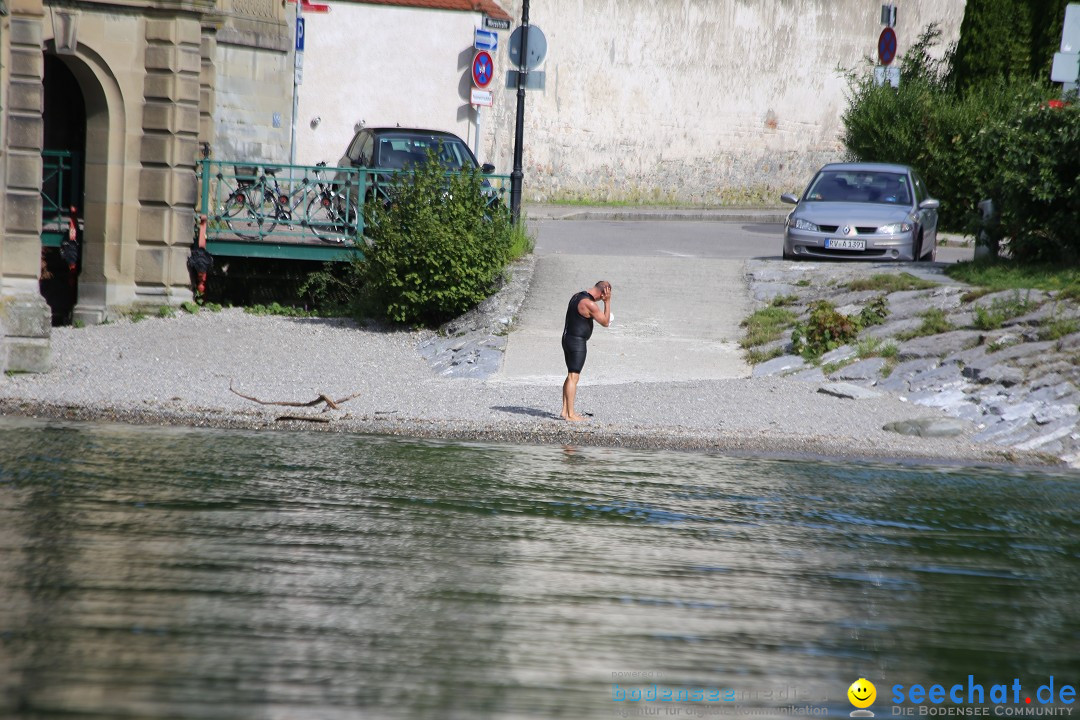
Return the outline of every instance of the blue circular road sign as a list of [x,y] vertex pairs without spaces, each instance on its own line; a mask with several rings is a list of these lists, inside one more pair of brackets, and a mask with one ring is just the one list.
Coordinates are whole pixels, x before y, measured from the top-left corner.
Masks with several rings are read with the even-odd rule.
[[472,78],[476,87],[482,89],[486,88],[491,82],[494,76],[494,65],[493,60],[489,52],[481,50],[475,54],[472,64]]
[[886,27],[882,31],[879,37],[878,46],[878,53],[880,62],[884,65],[889,65],[895,58],[897,50],[897,38],[894,30],[890,27]]

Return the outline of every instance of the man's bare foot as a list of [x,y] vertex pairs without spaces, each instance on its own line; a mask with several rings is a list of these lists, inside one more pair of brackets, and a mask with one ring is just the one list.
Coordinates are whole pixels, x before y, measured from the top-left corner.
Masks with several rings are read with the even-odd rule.
[[569,422],[578,422],[585,421],[587,418],[577,414],[569,415],[564,414],[560,416],[565,420]]

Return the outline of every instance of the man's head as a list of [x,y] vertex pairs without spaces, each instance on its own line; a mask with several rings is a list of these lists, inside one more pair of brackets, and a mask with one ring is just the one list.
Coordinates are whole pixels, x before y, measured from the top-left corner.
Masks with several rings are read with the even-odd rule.
[[599,297],[605,297],[610,292],[611,288],[611,283],[607,281],[601,280],[594,285],[594,289]]

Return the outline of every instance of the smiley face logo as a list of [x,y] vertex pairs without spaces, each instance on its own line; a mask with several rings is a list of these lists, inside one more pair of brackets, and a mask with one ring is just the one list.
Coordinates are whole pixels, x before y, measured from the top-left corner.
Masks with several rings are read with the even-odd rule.
[[852,705],[861,709],[866,708],[873,704],[876,698],[876,688],[872,683],[864,678],[860,678],[849,687],[847,695]]

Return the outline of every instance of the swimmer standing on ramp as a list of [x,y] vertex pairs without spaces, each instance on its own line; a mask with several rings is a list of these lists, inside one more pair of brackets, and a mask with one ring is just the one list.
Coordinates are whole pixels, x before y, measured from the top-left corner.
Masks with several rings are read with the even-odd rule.
[[[567,377],[563,384],[561,417],[568,421],[580,421],[586,419],[574,412],[574,405],[577,386],[587,353],[587,343],[592,333],[594,320],[607,328],[613,317],[611,310],[612,287],[610,282],[600,280],[592,288],[576,293],[570,300],[567,308],[562,339],[562,346],[567,369]],[[602,310],[596,301],[601,301],[605,304]]]

